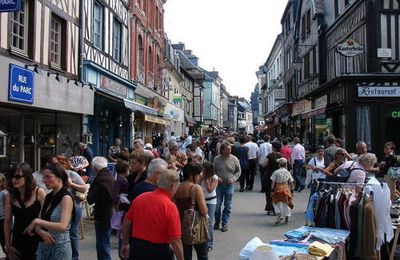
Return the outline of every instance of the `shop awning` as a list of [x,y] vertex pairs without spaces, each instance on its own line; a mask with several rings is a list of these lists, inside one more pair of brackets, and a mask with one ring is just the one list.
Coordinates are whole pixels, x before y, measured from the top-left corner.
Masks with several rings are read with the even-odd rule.
[[302,119],[306,119],[314,117],[320,115],[325,114],[326,107],[323,107],[315,109],[302,113],[301,115]]
[[146,121],[154,123],[165,125],[170,125],[170,121],[159,117],[149,115],[145,115],[145,121]]
[[197,123],[197,121],[193,118],[189,116],[185,115],[185,119],[188,124],[196,125]]
[[158,115],[158,111],[157,110],[144,105],[140,104],[136,102],[125,99],[124,98],[124,103],[126,108],[130,109],[133,111],[140,111],[146,114],[153,115],[157,116]]

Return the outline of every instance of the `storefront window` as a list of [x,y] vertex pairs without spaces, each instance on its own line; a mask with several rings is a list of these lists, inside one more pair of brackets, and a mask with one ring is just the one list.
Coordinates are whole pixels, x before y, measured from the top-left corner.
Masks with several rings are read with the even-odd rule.
[[367,149],[371,149],[371,127],[370,110],[369,106],[359,106],[361,107],[357,107],[357,140],[360,141],[364,141],[367,145]]
[[20,128],[21,124],[20,125],[21,119],[21,112],[16,110],[4,108],[0,108],[0,130],[6,134],[7,134],[6,139],[6,156],[0,158],[0,171],[3,172],[13,164],[19,163],[20,159],[21,130]]

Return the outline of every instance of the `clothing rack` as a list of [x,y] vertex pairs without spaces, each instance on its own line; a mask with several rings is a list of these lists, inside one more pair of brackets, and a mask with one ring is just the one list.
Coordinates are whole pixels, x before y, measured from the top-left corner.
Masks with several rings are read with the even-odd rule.
[[323,181],[319,182],[322,184],[337,185],[342,185],[357,186],[371,186],[375,184],[365,183],[351,183],[335,182],[328,182]]

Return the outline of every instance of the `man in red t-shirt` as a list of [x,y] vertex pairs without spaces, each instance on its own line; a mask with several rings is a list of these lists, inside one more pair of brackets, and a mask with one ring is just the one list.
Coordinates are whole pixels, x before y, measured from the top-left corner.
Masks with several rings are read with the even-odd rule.
[[283,145],[280,151],[280,152],[288,161],[288,168],[289,166],[288,170],[290,170],[291,163],[291,159],[292,149],[288,146],[288,142],[287,138],[284,138],[282,141],[282,145]]
[[[163,260],[173,260],[175,255],[177,260],[183,260],[183,249],[181,239],[181,229],[179,213],[176,206],[171,199],[174,195],[177,189],[179,182],[179,174],[173,170],[168,170],[165,174],[161,174],[159,180],[158,187],[155,191],[143,193],[133,201],[130,208],[125,217],[122,228],[121,234],[122,240],[121,255],[130,259]],[[132,237],[131,248],[128,241]],[[131,225],[133,229],[129,232]]]

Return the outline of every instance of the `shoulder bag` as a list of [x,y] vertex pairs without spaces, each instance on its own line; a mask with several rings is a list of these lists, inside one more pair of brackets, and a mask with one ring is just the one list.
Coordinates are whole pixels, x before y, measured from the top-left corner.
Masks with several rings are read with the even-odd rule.
[[182,221],[182,240],[184,244],[191,245],[204,243],[210,240],[210,237],[208,227],[208,221],[206,216],[202,216],[198,210],[195,210],[195,203],[196,205],[195,195],[194,184],[190,191],[191,204],[190,208],[185,210]]

